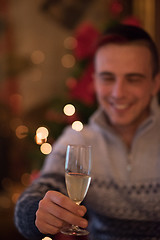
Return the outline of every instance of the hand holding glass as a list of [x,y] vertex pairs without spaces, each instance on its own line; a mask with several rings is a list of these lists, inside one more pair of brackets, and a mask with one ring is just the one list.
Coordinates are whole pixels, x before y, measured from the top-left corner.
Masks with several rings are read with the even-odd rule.
[[[65,178],[67,190],[69,196],[75,203],[79,205],[83,200],[86,195],[87,192],[90,184],[91,178],[91,146],[79,145],[68,145],[67,148],[66,156],[65,169]],[[86,235],[89,233],[87,230],[79,228],[78,226],[73,226],[73,225],[69,228],[65,228],[61,229],[62,234],[75,235]]]

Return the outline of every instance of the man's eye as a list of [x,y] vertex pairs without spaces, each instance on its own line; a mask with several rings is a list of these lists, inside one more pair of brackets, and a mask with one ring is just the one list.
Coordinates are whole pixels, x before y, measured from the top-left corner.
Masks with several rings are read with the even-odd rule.
[[133,83],[139,83],[143,80],[141,78],[137,77],[130,77],[129,79],[128,77],[128,82]]
[[114,81],[114,78],[112,77],[101,77],[101,81],[108,83],[110,83]]

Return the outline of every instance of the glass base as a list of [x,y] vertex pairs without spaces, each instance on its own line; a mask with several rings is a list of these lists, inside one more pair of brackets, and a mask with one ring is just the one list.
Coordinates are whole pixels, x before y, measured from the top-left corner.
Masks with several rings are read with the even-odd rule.
[[63,234],[68,235],[72,235],[73,237],[73,235],[77,236],[88,235],[89,233],[87,230],[79,228],[78,226],[70,226],[72,227],[68,227],[61,229],[60,233],[61,232]]

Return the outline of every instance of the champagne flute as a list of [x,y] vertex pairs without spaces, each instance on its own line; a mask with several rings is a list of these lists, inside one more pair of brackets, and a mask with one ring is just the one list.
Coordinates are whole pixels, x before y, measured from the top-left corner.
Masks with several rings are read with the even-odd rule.
[[[67,148],[65,166],[65,178],[67,190],[69,196],[75,203],[79,205],[83,200],[87,193],[90,184],[91,178],[91,146],[79,145],[68,145]],[[61,229],[61,233],[69,235],[86,235],[90,232],[86,231],[88,230],[82,229],[77,226],[72,225],[71,227],[65,227]]]

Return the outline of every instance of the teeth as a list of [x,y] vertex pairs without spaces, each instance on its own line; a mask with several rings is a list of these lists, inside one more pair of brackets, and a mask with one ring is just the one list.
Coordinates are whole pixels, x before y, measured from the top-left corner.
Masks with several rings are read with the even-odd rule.
[[117,104],[119,105],[114,105],[115,107],[116,108],[120,110],[126,109],[127,107],[126,103],[125,105],[123,104]]

